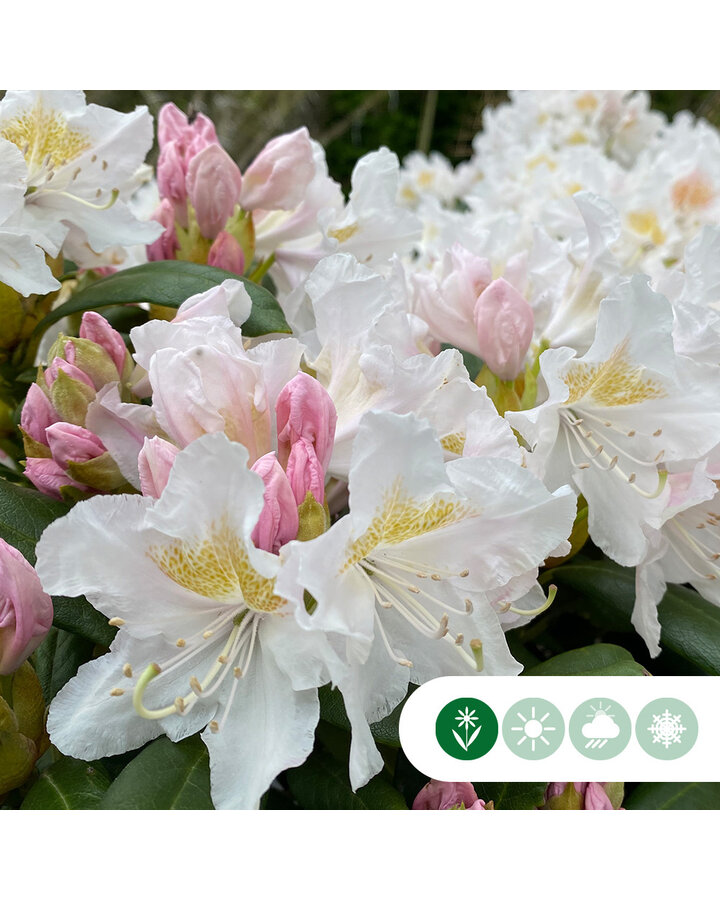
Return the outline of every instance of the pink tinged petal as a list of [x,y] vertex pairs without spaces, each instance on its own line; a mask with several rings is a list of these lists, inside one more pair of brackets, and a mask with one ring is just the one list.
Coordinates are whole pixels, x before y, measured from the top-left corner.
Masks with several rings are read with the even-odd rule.
[[264,495],[264,505],[257,524],[252,533],[252,540],[256,547],[276,554],[280,547],[292,540],[297,536],[299,522],[297,504],[287,476],[277,460],[275,453],[271,452],[258,459],[251,468],[261,477],[265,486]]
[[72,379],[80,382],[86,385],[95,391],[95,387],[88,375],[76,366],[61,357],[56,357],[52,362],[50,366],[45,369],[44,376],[46,384],[50,389],[56,380],[59,372],[61,370]]
[[176,142],[170,141],[160,152],[157,167],[157,179],[160,198],[169,200],[175,209],[181,212],[186,206],[187,195],[186,180],[187,164],[183,157],[181,150]]
[[6,675],[16,670],[42,642],[52,623],[53,615],[52,599],[43,590],[38,575],[18,550],[0,539],[0,675]]
[[304,501],[309,491],[320,505],[324,504],[324,496],[325,472],[316,455],[312,444],[307,439],[301,438],[292,445],[286,468],[287,478],[298,506]]
[[34,485],[42,492],[57,499],[63,499],[59,491],[62,486],[74,487],[84,491],[88,490],[87,486],[74,481],[57,462],[52,459],[38,458],[28,458],[25,470],[25,474]]
[[188,195],[194,208],[199,228],[205,238],[214,239],[220,232],[232,214],[239,199],[242,185],[242,177],[239,169],[227,153],[218,145],[211,143],[190,160],[186,181]]
[[179,141],[184,139],[189,126],[187,117],[174,103],[166,103],[160,110],[158,116],[158,124],[157,128],[158,142],[161,149],[170,141]]
[[99,438],[95,434],[84,427],[65,422],[58,422],[48,427],[46,431],[47,441],[54,459],[61,467],[67,467],[68,463],[75,462],[84,462],[102,455],[107,449]]
[[109,323],[104,317],[94,311],[84,312],[79,332],[79,337],[90,340],[102,347],[113,361],[120,377],[123,373],[128,355],[128,351],[122,337]]
[[280,136],[268,142],[245,172],[240,202],[244,209],[285,210],[295,209],[303,200],[307,189],[315,174],[313,151],[307,128],[303,127],[289,134]]
[[337,419],[337,413],[331,397],[318,380],[303,372],[299,373],[281,390],[276,403],[279,457],[282,462],[287,462],[292,445],[301,438],[309,442],[313,447],[322,468],[326,470],[332,455]]
[[151,219],[162,225],[165,231],[152,243],[148,245],[146,251],[148,260],[155,261],[175,258],[175,254],[179,247],[175,225],[175,210],[172,203],[169,199],[163,199],[161,203],[153,213]]
[[[172,322],[173,326],[186,320],[199,317],[220,316],[230,319],[234,325],[241,326],[248,318],[252,309],[252,301],[243,283],[236,279],[228,278],[219,285],[204,292],[190,297],[181,304]],[[134,332],[136,339],[140,329]]]
[[46,428],[59,421],[53,406],[49,399],[38,385],[34,383],[29,388],[21,416],[21,428],[34,440],[47,446]]
[[138,465],[140,484],[143,495],[155,498],[159,498],[167,483],[172,466],[179,450],[176,446],[157,436],[150,438],[146,438],[138,457]]
[[468,782],[446,782],[431,780],[420,792],[413,803],[412,810],[440,810],[464,808],[469,809],[484,809],[486,803],[478,798],[472,784]]
[[587,784],[584,796],[584,809],[589,810],[612,810],[613,806],[601,783],[591,782]]
[[523,370],[526,354],[533,336],[534,320],[532,309],[522,295],[504,279],[500,278],[494,281],[482,292],[475,306],[474,315],[481,357],[495,375],[504,380],[512,380]]
[[242,248],[234,236],[225,231],[221,231],[215,239],[209,250],[207,264],[216,267],[242,275],[245,267],[245,257]]

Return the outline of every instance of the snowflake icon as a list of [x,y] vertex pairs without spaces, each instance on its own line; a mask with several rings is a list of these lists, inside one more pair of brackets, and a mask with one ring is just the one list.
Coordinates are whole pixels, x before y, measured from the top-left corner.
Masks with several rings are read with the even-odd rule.
[[682,739],[682,734],[687,730],[685,726],[681,724],[681,715],[674,715],[666,708],[662,714],[658,715],[653,715],[653,723],[647,728],[653,736],[653,743],[662,743],[666,750],[673,744],[680,744]]

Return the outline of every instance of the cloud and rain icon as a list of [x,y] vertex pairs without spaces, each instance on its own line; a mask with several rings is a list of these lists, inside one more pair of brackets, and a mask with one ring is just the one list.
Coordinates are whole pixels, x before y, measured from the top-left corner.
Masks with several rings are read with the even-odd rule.
[[593,712],[586,714],[592,717],[590,722],[583,725],[581,732],[583,737],[588,739],[584,749],[599,749],[605,746],[611,740],[618,737],[620,733],[620,728],[614,720],[614,715],[609,712],[613,705],[609,705],[603,709],[601,701],[597,708],[591,705]]

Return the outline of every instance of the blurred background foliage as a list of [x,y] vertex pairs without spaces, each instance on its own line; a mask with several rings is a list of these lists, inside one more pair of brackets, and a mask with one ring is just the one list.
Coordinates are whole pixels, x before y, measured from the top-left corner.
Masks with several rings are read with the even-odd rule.
[[[482,112],[485,106],[495,106],[507,99],[506,91],[214,91],[210,90],[184,91],[143,90],[139,91],[87,91],[87,100],[126,112],[143,103],[155,117],[163,104],[172,101],[185,112],[202,112],[213,118],[222,144],[243,170],[271,137],[307,125],[311,135],[325,147],[330,173],[348,192],[352,168],[361,156],[385,144],[402,159],[413,150],[440,151],[455,165],[472,154],[472,137],[482,128]],[[681,91],[650,91],[653,107],[671,117],[680,110],[686,109],[720,127],[720,92],[711,90],[685,90]],[[155,149],[148,161],[155,162]]]

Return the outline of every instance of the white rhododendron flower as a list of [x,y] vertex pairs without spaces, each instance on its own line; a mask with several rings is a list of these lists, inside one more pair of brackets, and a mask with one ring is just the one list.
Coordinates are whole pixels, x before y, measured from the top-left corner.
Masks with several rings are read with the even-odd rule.
[[155,222],[139,222],[119,196],[126,183],[132,179],[152,144],[152,121],[145,107],[126,114],[92,104],[87,105],[82,91],[8,91],[0,103],[0,138],[15,145],[22,154],[26,170],[24,208],[15,217],[17,226],[24,229],[53,258],[61,252],[79,264],[97,265],[96,255],[115,246],[130,246],[154,240],[162,230]]
[[314,690],[295,691],[276,657],[276,639],[293,641],[302,650],[305,632],[295,622],[292,600],[279,597],[274,589],[280,558],[254,546],[250,538],[263,506],[263,481],[247,468],[248,451],[220,434],[200,438],[176,456],[167,485],[159,500],[135,495],[97,497],[76,506],[68,515],[49,526],[37,548],[37,569],[48,592],[73,596],[82,593],[120,629],[109,654],[85,665],[53,701],[48,726],[54,744],[66,754],[88,760],[138,747],[163,732],[175,741],[201,730],[210,754],[212,790],[215,808],[253,808],[279,772],[301,763],[309,754],[318,717],[318,698]]
[[[349,476],[350,512],[316,540],[286,546],[286,564],[276,586],[279,593],[295,601],[296,616],[306,628],[321,629],[347,638],[337,663],[330,663],[330,674],[342,692],[354,733],[349,768],[354,788],[362,785],[383,765],[367,725],[389,713],[405,695],[409,684],[448,674],[516,674],[521,669],[508,650],[496,608],[489,594],[530,571],[533,583],[540,563],[568,537],[575,512],[575,499],[568,486],[551,493],[529,471],[505,459],[464,458],[444,464],[442,447],[431,427],[414,416],[370,411],[363,419],[355,439]],[[307,589],[318,606],[310,616],[302,607],[302,588]]]
[[616,289],[601,305],[595,342],[579,360],[570,348],[546,350],[540,358],[540,370],[547,389],[547,399],[532,410],[506,413],[509,421],[531,448],[528,463],[550,487],[572,482],[588,501],[590,537],[613,559],[623,565],[635,565],[643,558],[647,545],[643,524],[658,528],[669,496],[666,465],[670,461],[697,458],[720,442],[720,412],[714,404],[718,388],[718,370],[699,366],[675,354],[672,338],[673,318],[670,303],[651,290],[644,279],[638,277]]

